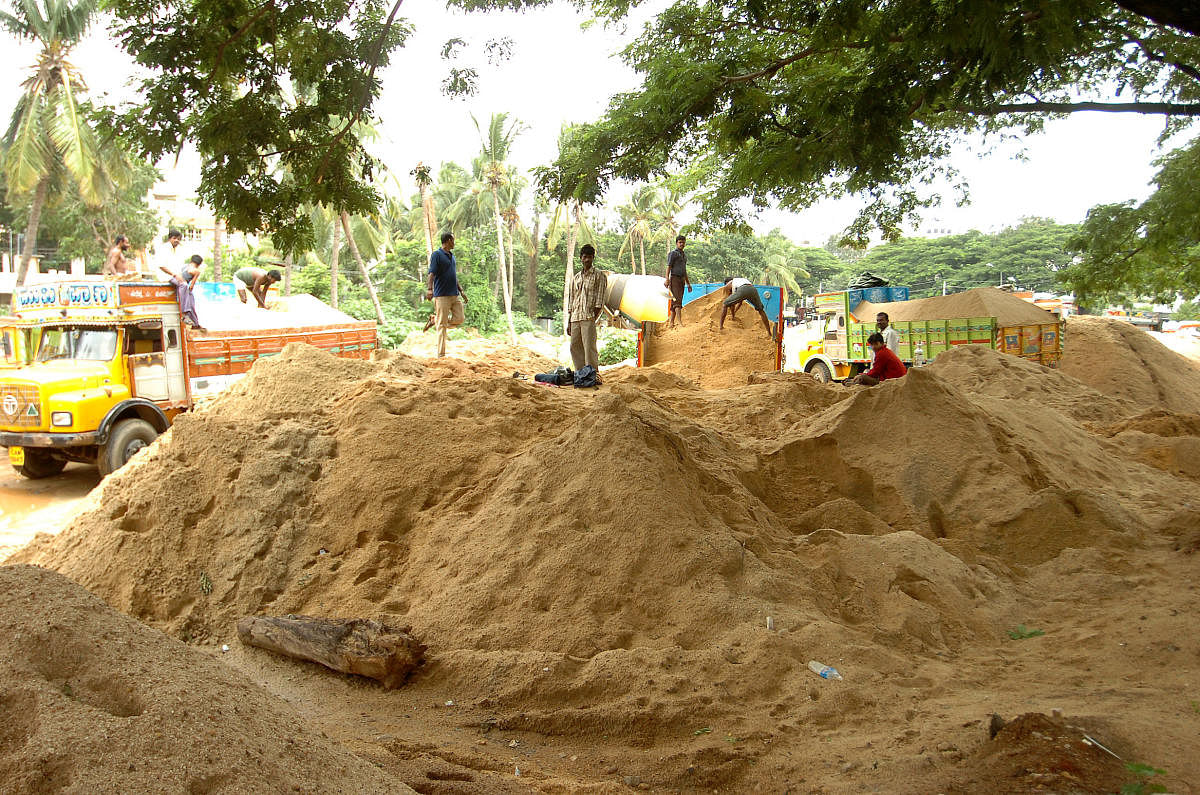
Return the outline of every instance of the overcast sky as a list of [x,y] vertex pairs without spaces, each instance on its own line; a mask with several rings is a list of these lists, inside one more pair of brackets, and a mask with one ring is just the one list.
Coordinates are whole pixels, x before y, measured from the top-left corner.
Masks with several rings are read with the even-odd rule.
[[[407,196],[413,189],[408,173],[419,160],[433,165],[451,159],[467,165],[480,146],[470,115],[485,123],[491,113],[505,111],[527,125],[515,146],[512,162],[526,169],[552,160],[561,124],[595,119],[602,114],[612,94],[637,87],[637,76],[615,56],[627,34],[594,26],[583,30],[585,18],[567,6],[522,13],[465,14],[447,11],[438,4],[409,0],[404,7],[417,31],[382,74],[384,93],[378,108],[384,138],[372,148],[401,178]],[[1081,221],[1089,207],[1099,203],[1143,198],[1148,194],[1161,118],[1089,113],[1048,124],[1046,133],[981,156],[965,146],[952,159],[970,184],[973,203],[960,209],[951,205],[927,212],[926,226],[960,231],[1000,229],[1027,215],[1046,216],[1065,223]],[[73,55],[94,95],[104,93],[114,100],[129,100],[130,62],[98,26]],[[854,215],[855,202],[828,202],[801,213],[765,212],[755,225],[764,232],[777,225],[796,242],[819,244],[843,228]],[[481,77],[478,94],[466,100],[450,100],[440,93],[447,67],[439,55],[443,42],[453,35],[470,42],[459,62],[480,66]],[[6,39],[0,49],[0,73],[10,76],[0,84],[0,107],[10,113],[35,54],[33,46]],[[483,42],[500,36],[513,39],[513,58],[493,68],[483,56]],[[173,181],[187,193],[195,189],[195,163],[184,160]],[[626,191],[618,190],[611,198],[621,202]],[[1024,147],[1026,160],[1014,159]]]

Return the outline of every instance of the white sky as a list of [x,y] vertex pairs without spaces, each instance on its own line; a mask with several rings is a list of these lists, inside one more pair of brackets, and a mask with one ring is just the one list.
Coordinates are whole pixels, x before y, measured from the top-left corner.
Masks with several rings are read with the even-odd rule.
[[[422,0],[407,0],[404,9],[417,30],[382,75],[385,90],[378,106],[383,137],[373,149],[401,179],[407,197],[414,189],[407,174],[419,160],[435,166],[448,159],[467,165],[480,146],[470,113],[485,123],[491,112],[507,111],[527,127],[515,145],[512,162],[525,169],[553,160],[561,124],[595,119],[602,114],[612,94],[637,87],[637,76],[615,57],[624,37],[597,25],[585,31],[580,27],[585,18],[567,6],[520,13],[462,14]],[[981,157],[964,147],[952,159],[970,184],[973,203],[960,209],[950,204],[926,213],[925,226],[957,231],[999,229],[1029,215],[1050,217],[1064,223],[1081,221],[1088,208],[1100,203],[1146,197],[1162,119],[1129,115],[1088,113],[1049,123],[1045,133]],[[107,93],[113,100],[127,100],[133,95],[127,84],[133,65],[98,26],[72,57],[95,94]],[[854,215],[855,202],[826,202],[800,214],[769,210],[755,224],[762,233],[777,225],[797,243],[819,244],[842,229]],[[444,41],[454,35],[470,42],[459,62],[480,68],[479,93],[466,100],[450,100],[440,92],[447,69],[439,54]],[[0,73],[11,76],[0,84],[0,106],[6,114],[15,104],[20,82],[34,59],[34,47],[5,37],[0,45]],[[507,36],[513,40],[513,58],[495,67],[488,65],[481,49],[486,39]],[[195,163],[185,158],[171,180],[189,193],[197,182]],[[621,203],[628,190],[615,189],[610,202]],[[1024,145],[1026,160],[1013,158]]]

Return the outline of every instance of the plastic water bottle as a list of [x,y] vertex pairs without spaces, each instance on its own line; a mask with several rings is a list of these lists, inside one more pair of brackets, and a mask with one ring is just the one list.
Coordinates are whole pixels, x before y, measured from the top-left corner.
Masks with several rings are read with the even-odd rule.
[[918,342],[915,348],[913,358],[913,367],[923,367],[926,363],[925,355],[922,343]]
[[835,668],[823,664],[814,660],[808,663],[809,669],[819,676],[825,679],[843,680],[842,676]]

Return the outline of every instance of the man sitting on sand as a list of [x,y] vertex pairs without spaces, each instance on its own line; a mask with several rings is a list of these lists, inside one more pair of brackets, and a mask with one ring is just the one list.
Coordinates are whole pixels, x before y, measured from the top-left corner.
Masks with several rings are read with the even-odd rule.
[[726,277],[725,282],[723,307],[718,329],[722,331],[727,313],[736,319],[736,310],[744,302],[748,303],[755,308],[770,339],[774,339],[770,323],[757,290],[749,280],[739,277]]
[[906,367],[896,354],[887,347],[884,337],[880,332],[874,332],[868,339],[868,343],[874,352],[874,364],[870,370],[844,382],[847,386],[852,384],[868,386],[874,386],[886,380],[901,377],[906,374]]

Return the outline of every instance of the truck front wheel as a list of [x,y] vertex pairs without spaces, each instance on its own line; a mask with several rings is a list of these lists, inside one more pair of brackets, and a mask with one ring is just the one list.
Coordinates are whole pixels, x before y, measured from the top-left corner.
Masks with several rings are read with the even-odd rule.
[[823,362],[818,360],[814,362],[808,367],[807,372],[815,378],[819,383],[827,384],[832,381],[832,375],[828,366]]
[[40,479],[50,477],[61,473],[65,467],[67,462],[65,458],[57,457],[50,450],[34,448],[25,448],[24,464],[13,467],[15,471],[24,477],[31,479]]
[[123,466],[135,455],[154,441],[159,434],[150,423],[140,419],[125,419],[116,423],[105,445],[100,446],[97,458],[98,467],[102,475],[109,475]]

